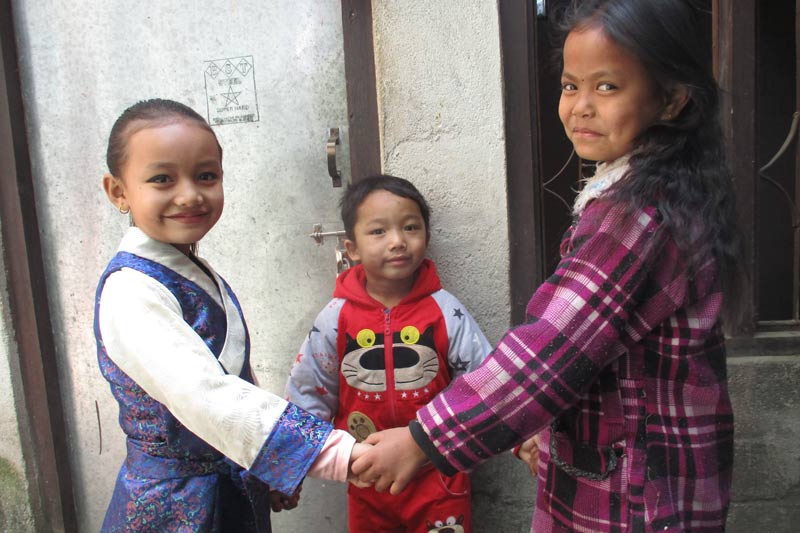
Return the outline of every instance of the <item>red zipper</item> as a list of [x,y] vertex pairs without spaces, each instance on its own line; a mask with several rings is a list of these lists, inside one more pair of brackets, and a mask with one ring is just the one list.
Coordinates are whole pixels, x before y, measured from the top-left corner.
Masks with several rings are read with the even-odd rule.
[[394,363],[393,356],[393,338],[391,326],[391,309],[388,308],[384,310],[384,350],[385,358],[387,402],[390,412],[390,417],[393,427],[397,426],[396,414],[395,397]]

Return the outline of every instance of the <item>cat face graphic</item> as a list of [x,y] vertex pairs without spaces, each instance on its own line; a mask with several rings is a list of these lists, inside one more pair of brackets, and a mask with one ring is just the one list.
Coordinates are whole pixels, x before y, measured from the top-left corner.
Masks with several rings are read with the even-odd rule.
[[[430,383],[439,372],[439,363],[434,343],[432,327],[428,327],[422,335],[415,326],[406,326],[398,333],[392,335],[392,356],[394,371],[394,390],[412,390],[421,388]],[[387,390],[386,353],[384,336],[369,329],[362,329],[353,339],[348,333],[346,337],[345,355],[342,362],[341,371],[347,382],[353,388],[367,392],[382,392]]]

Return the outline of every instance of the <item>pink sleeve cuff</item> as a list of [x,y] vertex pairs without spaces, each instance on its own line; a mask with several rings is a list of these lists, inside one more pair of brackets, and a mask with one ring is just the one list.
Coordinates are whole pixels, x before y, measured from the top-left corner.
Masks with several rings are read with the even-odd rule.
[[349,470],[350,458],[355,441],[355,438],[348,433],[342,430],[334,429],[330,434],[325,442],[321,451],[312,465],[308,473],[310,477],[330,480],[342,482],[346,482]]

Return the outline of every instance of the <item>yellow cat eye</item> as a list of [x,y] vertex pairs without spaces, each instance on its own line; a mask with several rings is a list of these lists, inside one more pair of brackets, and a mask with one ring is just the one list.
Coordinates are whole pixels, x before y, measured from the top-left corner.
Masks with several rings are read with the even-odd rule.
[[363,348],[367,348],[371,347],[375,344],[376,338],[375,332],[369,328],[360,330],[358,333],[356,338],[357,344]]
[[419,341],[420,333],[418,329],[414,326],[407,326],[402,329],[400,334],[402,342],[406,344],[415,344]]

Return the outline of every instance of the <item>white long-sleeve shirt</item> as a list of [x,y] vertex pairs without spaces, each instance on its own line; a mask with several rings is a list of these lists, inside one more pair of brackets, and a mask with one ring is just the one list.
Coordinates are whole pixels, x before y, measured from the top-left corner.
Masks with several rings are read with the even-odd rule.
[[[166,406],[181,423],[206,442],[244,468],[252,466],[288,404],[286,400],[238,377],[244,363],[246,331],[240,315],[219,276],[206,262],[200,260],[212,277],[173,246],[150,238],[138,228],[130,228],[118,249],[164,265],[195,283],[212,297],[226,312],[227,330],[224,346],[218,360],[184,319],[180,305],[169,289],[153,278],[133,269],[125,268],[110,274],[100,295],[99,322],[108,357],[149,395]],[[336,430],[329,438],[310,474],[340,481],[346,480],[348,460],[355,440],[347,433]]]

